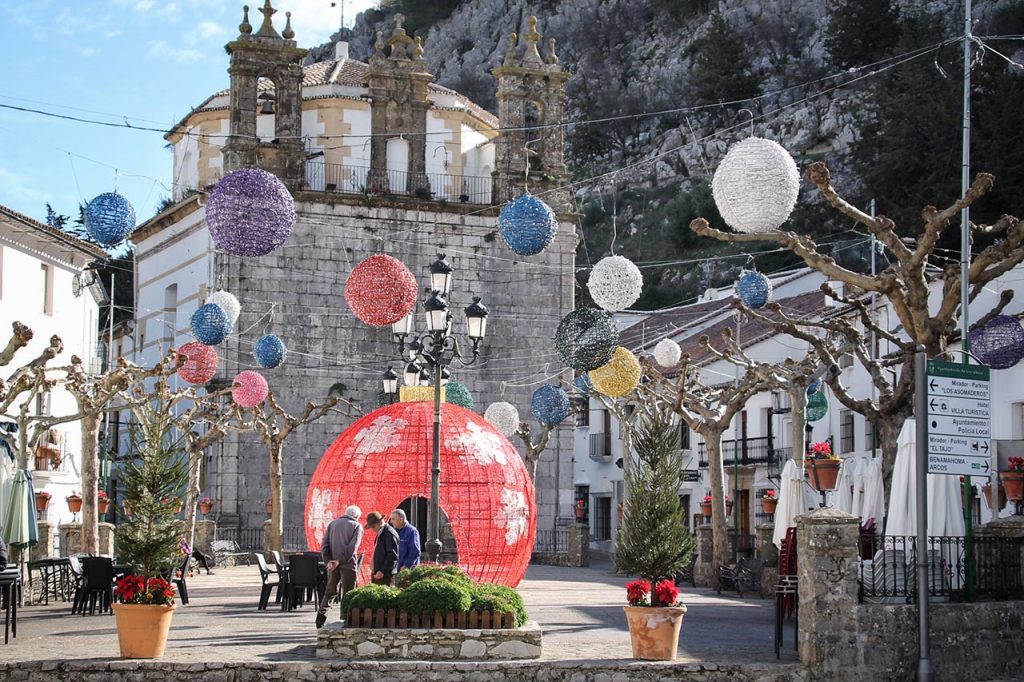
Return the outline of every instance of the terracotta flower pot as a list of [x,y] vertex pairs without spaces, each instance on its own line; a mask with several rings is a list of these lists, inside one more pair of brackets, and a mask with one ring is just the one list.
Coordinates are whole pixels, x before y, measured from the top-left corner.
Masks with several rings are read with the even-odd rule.
[[158,658],[163,655],[171,621],[176,606],[156,605],[126,604],[114,603],[113,610],[115,615],[121,654],[121,658]]
[[840,466],[842,460],[836,459],[807,459],[805,462],[805,469],[809,477],[811,487],[820,492],[835,489]]
[[1001,472],[1000,475],[1007,498],[1012,501],[1018,502],[1024,499],[1024,472],[1016,471],[1008,471],[1006,472]]
[[777,508],[778,500],[776,499],[772,499],[762,498],[761,503],[763,513],[768,514],[774,514]]
[[41,513],[45,512],[48,508],[50,501],[51,497],[42,493],[35,493],[35,508],[37,512]]
[[625,606],[624,608],[630,632],[634,659],[653,660],[675,660],[680,631],[684,616],[687,610],[685,606],[667,607],[643,607]]
[[97,499],[97,504],[98,514],[102,515],[107,513],[109,509],[110,505],[110,498]]
[[712,513],[712,503],[703,503],[703,501],[700,505],[701,514],[705,517],[710,517]]
[[983,494],[987,501],[989,508],[994,511],[1004,509],[1007,503],[1006,492],[1002,483],[996,483],[997,493],[993,490],[992,484],[985,484],[982,489]]
[[204,516],[209,514],[212,510],[212,503],[200,503],[199,506],[200,511]]
[[81,511],[82,503],[82,498],[79,496],[70,496],[66,498],[66,499],[70,513],[77,513]]
[[272,514],[273,512],[273,505],[272,501],[268,501],[266,505],[266,513],[268,514]]

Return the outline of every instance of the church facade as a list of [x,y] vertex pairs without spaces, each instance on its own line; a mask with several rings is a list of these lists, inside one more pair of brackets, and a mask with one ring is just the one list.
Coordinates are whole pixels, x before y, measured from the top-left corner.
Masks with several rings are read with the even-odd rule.
[[[460,94],[432,82],[421,42],[405,34],[400,15],[390,36],[380,35],[368,64],[348,58],[346,44],[338,43],[333,60],[305,66],[288,18],[278,34],[268,0],[260,28],[254,28],[246,11],[238,38],[228,44],[230,88],[205,100],[165,136],[174,149],[175,204],[136,229],[136,361],[149,362],[191,339],[190,316],[214,290],[224,289],[238,297],[243,310],[233,333],[221,346],[217,382],[227,386],[240,370],[256,368],[252,345],[265,332],[280,336],[290,353],[281,367],[262,371],[279,401],[291,412],[338,392],[368,412],[377,407],[383,372],[391,365],[401,375],[403,363],[390,328],[368,327],[353,316],[342,295],[349,271],[370,254],[387,253],[404,262],[423,285],[428,282],[427,266],[443,251],[455,269],[451,303],[457,333],[464,334],[463,308],[478,295],[491,311],[479,361],[468,369],[452,365],[452,378],[469,386],[479,412],[497,399],[512,402],[528,419],[530,395],[544,380],[557,382],[561,365],[552,342],[559,319],[573,308],[576,232],[567,185],[561,130],[567,73],[559,63],[551,40],[541,56],[542,39],[533,18],[521,38],[513,34],[505,61],[496,70],[499,110],[497,118]],[[205,194],[226,172],[256,166],[276,174],[292,191],[298,216],[287,244],[262,258],[241,258],[216,250],[205,224]],[[202,494],[212,497],[219,528],[260,529],[270,493],[267,450],[253,434],[233,434],[207,452]],[[349,421],[334,415],[300,429],[285,443],[283,488],[286,543],[303,525],[307,486],[319,459]],[[559,216],[559,231],[546,251],[528,258],[515,255],[498,236],[497,215],[502,203],[524,191],[524,185],[551,205]],[[537,471],[538,530],[571,521],[572,426],[567,423],[554,434]],[[423,330],[422,303],[417,309],[416,326]]]

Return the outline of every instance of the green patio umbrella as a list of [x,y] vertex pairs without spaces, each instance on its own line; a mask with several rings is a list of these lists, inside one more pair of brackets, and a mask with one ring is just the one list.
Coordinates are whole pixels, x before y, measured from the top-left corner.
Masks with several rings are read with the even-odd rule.
[[6,508],[0,529],[0,533],[9,547],[25,547],[32,544],[30,528],[34,515],[30,513],[30,485],[24,470],[18,470],[15,474],[12,482]]

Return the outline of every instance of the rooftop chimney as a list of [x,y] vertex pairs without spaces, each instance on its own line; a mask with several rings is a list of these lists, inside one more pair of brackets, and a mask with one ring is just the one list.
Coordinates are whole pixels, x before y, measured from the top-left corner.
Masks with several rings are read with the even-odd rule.
[[349,57],[349,46],[348,42],[343,40],[335,43],[335,60],[347,60]]

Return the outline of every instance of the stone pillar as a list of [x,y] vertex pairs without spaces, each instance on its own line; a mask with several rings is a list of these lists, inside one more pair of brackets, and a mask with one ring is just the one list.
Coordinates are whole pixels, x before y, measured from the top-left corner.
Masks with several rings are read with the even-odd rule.
[[801,662],[813,668],[815,677],[821,679],[843,679],[857,665],[856,618],[855,610],[858,604],[858,556],[859,517],[831,508],[821,508],[797,517],[797,568],[799,587],[799,649]]
[[[1000,547],[984,542],[988,538],[998,538],[1019,539],[1024,538],[1024,516],[1013,516],[995,519],[976,528],[975,533],[979,541],[975,545],[976,562],[979,572],[1001,570],[1006,566],[1017,565],[1021,572],[1019,579],[1024,585],[1024,541],[1017,545],[1018,557],[1007,557],[999,556],[1000,551],[1008,550],[1010,546],[1006,545]],[[979,579],[984,580],[984,575],[978,575]]]
[[764,523],[756,526],[755,532],[757,555],[764,563],[761,584],[761,596],[771,596],[778,581],[778,549],[773,542],[774,524]]
[[195,523],[194,548],[208,555],[213,555],[212,544],[216,536],[216,522],[209,519],[204,519]]
[[567,562],[569,566],[582,567],[589,566],[589,528],[588,524],[576,523],[568,527],[568,531]]
[[47,521],[39,521],[37,524],[39,537],[38,543],[29,549],[29,560],[34,561],[52,557],[57,529],[54,525]]
[[716,568],[713,563],[713,533],[711,524],[704,524],[696,528],[696,541],[697,560],[694,567],[694,581],[699,586],[706,587],[712,585]]
[[[81,523],[69,523],[59,525],[60,549],[60,557],[68,557],[81,553]],[[105,522],[99,522],[98,527],[99,542],[98,547],[98,554],[105,556],[114,556],[115,525]]]

